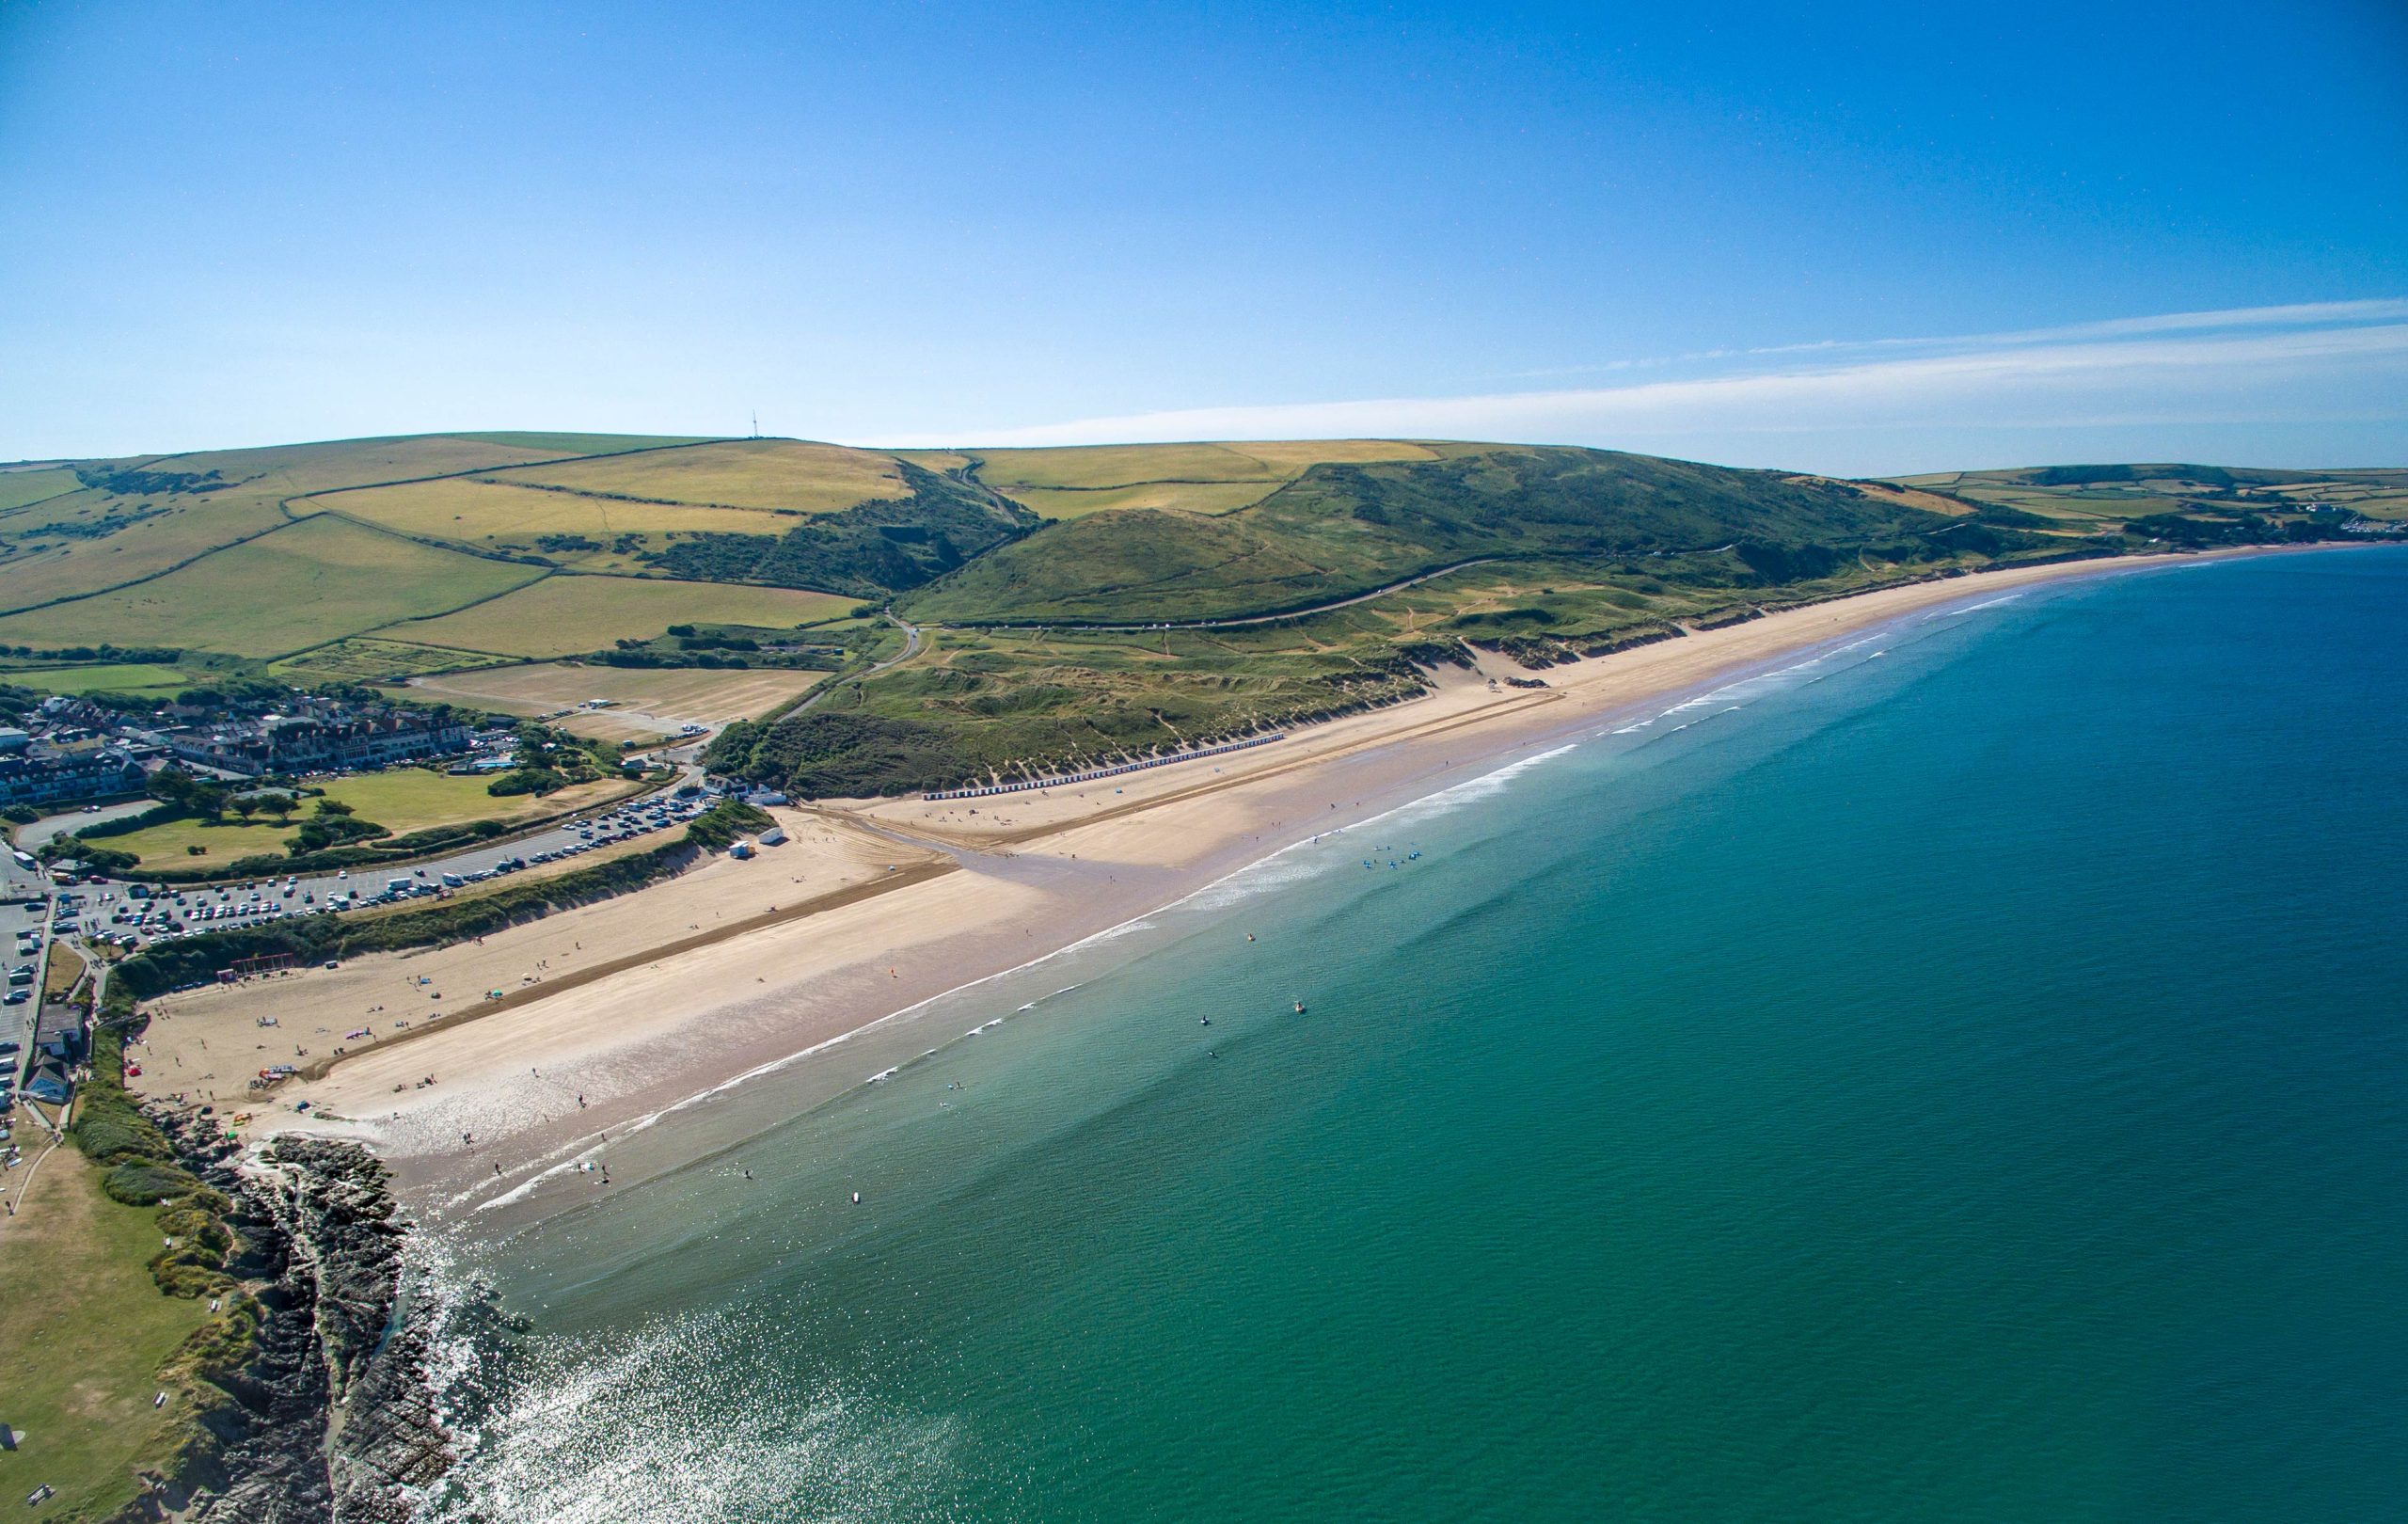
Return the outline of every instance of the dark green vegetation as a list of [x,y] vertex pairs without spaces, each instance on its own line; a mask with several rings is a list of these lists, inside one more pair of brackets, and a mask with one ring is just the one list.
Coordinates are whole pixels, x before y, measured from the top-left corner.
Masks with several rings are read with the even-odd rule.
[[721,849],[744,833],[768,827],[771,817],[733,801],[721,802],[693,820],[676,841],[551,877],[510,881],[502,887],[421,909],[370,915],[316,914],[257,927],[224,930],[150,947],[115,965],[111,986],[141,998],[203,980],[245,959],[281,956],[310,961],[454,943],[570,908],[638,889],[674,874],[699,849]]
[[867,595],[912,589],[966,564],[972,558],[1042,523],[1035,513],[975,484],[966,473],[942,474],[898,460],[909,495],[813,516],[780,535],[705,532],[671,540],[661,550],[642,552],[642,561],[679,579],[717,581],[753,581]]

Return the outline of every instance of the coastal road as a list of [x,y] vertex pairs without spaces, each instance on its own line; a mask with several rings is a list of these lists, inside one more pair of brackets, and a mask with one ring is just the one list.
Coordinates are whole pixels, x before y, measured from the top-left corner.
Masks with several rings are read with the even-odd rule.
[[1045,623],[985,624],[973,623],[944,624],[936,627],[973,629],[1053,629],[1089,632],[1140,632],[1242,627],[1299,620],[1377,599],[1435,579],[1469,567],[1509,559],[1490,555],[1459,562],[1362,593],[1310,607],[1282,612],[1229,618],[1144,623],[1097,624],[1069,621]]
[[906,633],[906,647],[897,656],[852,674],[832,674],[813,689],[790,713],[800,714],[811,708],[823,698],[848,682],[856,682],[901,664],[915,656],[922,647],[922,629],[888,612],[881,616]]

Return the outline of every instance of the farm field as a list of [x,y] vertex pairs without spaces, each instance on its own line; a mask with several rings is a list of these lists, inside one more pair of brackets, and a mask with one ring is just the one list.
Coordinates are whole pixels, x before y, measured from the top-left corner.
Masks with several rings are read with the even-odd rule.
[[906,496],[908,489],[890,455],[834,445],[785,439],[736,439],[622,456],[515,469],[497,479],[509,482],[540,484],[577,491],[705,506],[826,512],[846,509],[867,500]]
[[[0,563],[0,612],[89,594],[156,574],[287,522],[283,504],[293,500],[295,516],[309,513],[310,494],[378,483],[549,460],[595,449],[629,449],[630,442],[618,437],[520,435],[466,436],[435,435],[130,457],[77,463],[94,484],[15,513],[0,506],[0,553],[17,552]],[[75,470],[0,473],[0,503],[28,504],[35,476],[59,487],[76,485]]]
[[606,648],[619,638],[652,639],[677,623],[718,623],[786,627],[846,616],[855,599],[795,589],[606,576],[555,575],[532,585],[445,616],[399,625],[385,632],[388,637],[424,644],[532,658],[554,658]]
[[0,619],[0,642],[50,646],[116,643],[180,645],[249,658],[276,656],[404,619],[441,612],[532,579],[540,571],[421,546],[320,515],[130,587]]
[[124,464],[145,473],[215,478],[234,490],[287,497],[380,481],[390,481],[553,458],[568,452],[452,435],[420,435],[328,441],[144,457]]
[[0,564],[0,612],[86,595],[156,575],[244,539],[272,532],[288,521],[271,500],[169,500],[174,504],[135,518],[110,513],[111,501],[102,493],[80,493],[27,512],[47,521],[71,508],[77,523],[95,524],[123,518],[123,526],[100,536],[63,538],[46,530],[18,529],[14,520],[0,517],[0,539],[21,553]]
[[0,670],[0,683],[47,693],[124,692],[169,694],[197,685],[198,679],[176,668],[142,663],[111,663],[80,666]]
[[2115,529],[2126,520],[2155,514],[2290,512],[2321,502],[2375,518],[2408,518],[2408,469],[2280,470],[2172,464],[2125,466],[2077,466],[1935,473],[1896,479],[1902,485],[2057,520],[2074,530]]
[[1407,441],[1335,440],[1255,443],[1203,443],[962,451],[976,466],[980,482],[1049,518],[1069,518],[1109,509],[1151,508],[1211,514],[1228,513],[1259,500],[1316,464],[1438,459],[1433,447]]
[[271,676],[295,684],[336,682],[372,684],[394,681],[427,673],[506,662],[510,658],[368,637],[348,637],[276,662],[268,670]]
[[[206,1302],[165,1296],[154,1285],[146,1264],[160,1246],[152,1210],[121,1205],[102,1194],[98,1169],[69,1145],[43,1157],[23,1210],[0,1226],[0,1393],[7,1394],[7,1421],[24,1436],[14,1451],[0,1451],[0,1493],[21,1500],[40,1484],[55,1485],[58,1493],[34,1516],[103,1517],[136,1496],[135,1467],[162,1459],[173,1431],[192,1416],[181,1387],[162,1411],[151,1408],[161,1368],[207,1317]],[[31,1129],[23,1130],[29,1161],[40,1151]],[[12,1191],[23,1175],[11,1172]]]
[[9,512],[40,500],[80,489],[81,483],[71,468],[50,468],[39,469],[0,471],[0,513]]
[[762,714],[803,691],[825,675],[817,672],[770,669],[734,670],[620,668],[562,663],[543,663],[419,678],[406,687],[410,696],[533,717],[553,714],[591,699],[610,699],[613,708],[581,713],[560,722],[572,732],[606,739],[643,739],[674,732],[685,722],[714,724]]
[[[483,548],[542,552],[557,560],[579,564],[610,557],[609,548],[621,534],[662,534],[673,532],[778,534],[792,527],[787,517],[770,510],[670,504],[600,498],[517,484],[518,478],[458,477],[436,481],[356,489],[312,498],[298,507],[344,514],[407,535],[464,542]],[[587,539],[602,548],[587,551],[557,544],[562,538]]]
[[710,442],[718,437],[628,435],[526,431],[477,431],[451,435],[452,438],[531,451],[553,456],[602,454]]

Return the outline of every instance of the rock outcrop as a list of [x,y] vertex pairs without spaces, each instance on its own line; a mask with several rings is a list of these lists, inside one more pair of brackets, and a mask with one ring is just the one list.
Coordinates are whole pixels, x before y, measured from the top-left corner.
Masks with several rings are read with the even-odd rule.
[[452,1459],[425,1375],[427,1330],[412,1318],[399,1318],[406,1232],[378,1161],[356,1144],[293,1138],[271,1143],[257,1158],[241,1165],[223,1149],[194,1151],[197,1165],[236,1205],[232,1221],[244,1243],[236,1272],[258,1284],[264,1314],[250,1359],[216,1381],[228,1398],[207,1413],[204,1437],[179,1475],[188,1517],[208,1524],[410,1524],[419,1489],[440,1478]]

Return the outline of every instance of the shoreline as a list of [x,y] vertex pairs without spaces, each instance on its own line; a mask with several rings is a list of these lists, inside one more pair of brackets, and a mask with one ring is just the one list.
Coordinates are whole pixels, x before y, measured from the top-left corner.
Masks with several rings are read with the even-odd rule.
[[[258,1105],[261,1137],[293,1131],[363,1142],[384,1157],[420,1224],[475,1225],[475,1236],[507,1232],[705,1156],[865,1083],[860,1071],[836,1072],[835,1056],[879,1049],[937,1006],[1118,936],[1313,836],[1363,822],[1634,717],[1642,707],[1729,684],[1902,620],[1983,603],[2024,588],[2289,550],[2249,549],[2064,563],[1915,583],[1830,600],[1544,671],[1546,689],[1488,691],[1489,677],[1522,675],[1511,660],[1484,653],[1473,677],[1444,675],[1430,695],[1291,734],[1287,745],[1228,757],[1199,779],[1203,761],[1084,786],[973,801],[866,801],[812,806],[797,816],[882,851],[920,849],[924,865],[893,887],[875,880],[677,942],[650,946],[515,992],[473,1015],[411,1035],[405,1065],[444,1078],[383,1117],[395,1048],[352,1054]],[[790,1104],[771,1114],[727,1103],[773,1074]],[[529,944],[561,939],[578,910],[493,936]],[[246,992],[245,1009],[273,1012],[316,975]],[[623,897],[670,910],[681,880]],[[306,1100],[323,1119],[292,1109]]]

